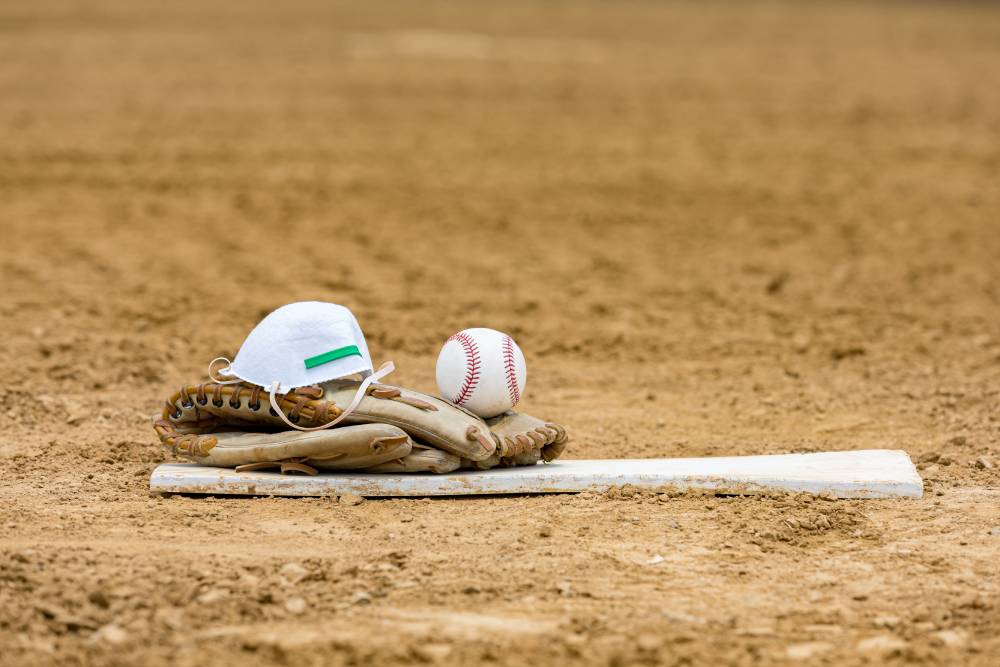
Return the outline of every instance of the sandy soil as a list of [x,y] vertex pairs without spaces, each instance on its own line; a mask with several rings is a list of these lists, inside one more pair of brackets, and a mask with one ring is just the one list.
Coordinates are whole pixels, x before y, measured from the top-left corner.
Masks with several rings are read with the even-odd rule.
[[[3,664],[403,664],[773,664],[788,660],[843,665],[889,662],[995,665],[1000,661],[1000,219],[1000,11],[989,5],[694,5],[555,3],[279,3],[129,2],[92,7],[36,1],[0,7],[0,376],[0,653]],[[180,382],[200,378],[209,358],[232,353],[263,313],[306,297],[345,303],[359,315],[377,359],[397,361],[396,382],[432,391],[435,354],[447,334],[472,324],[512,331],[529,357],[525,411],[568,425],[573,458],[777,453],[874,447],[904,448],[918,461],[928,492],[920,501],[833,502],[803,498],[609,495],[338,502],[307,500],[149,497],[147,475],[163,459],[147,417]]]

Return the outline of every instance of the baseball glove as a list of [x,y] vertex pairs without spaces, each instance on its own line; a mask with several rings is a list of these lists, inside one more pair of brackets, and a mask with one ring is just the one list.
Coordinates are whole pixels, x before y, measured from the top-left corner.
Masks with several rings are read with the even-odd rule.
[[[163,445],[177,455],[204,465],[235,468],[239,471],[274,468],[286,473],[316,474],[319,469],[356,470],[391,473],[408,472],[450,472],[459,468],[487,469],[499,466],[530,465],[559,458],[568,440],[564,427],[511,411],[487,421],[445,400],[408,389],[381,384],[370,385],[357,408],[335,427],[311,432],[290,431],[269,405],[269,395],[262,387],[246,383],[228,384],[206,382],[184,386],[167,400],[162,415],[155,416],[153,426]],[[337,380],[276,395],[277,404],[290,422],[306,427],[320,426],[338,417],[358,390],[359,381]]]

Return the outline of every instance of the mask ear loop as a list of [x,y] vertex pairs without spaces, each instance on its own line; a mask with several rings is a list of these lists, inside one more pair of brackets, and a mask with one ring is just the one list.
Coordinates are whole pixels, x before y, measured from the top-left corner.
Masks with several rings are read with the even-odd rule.
[[213,383],[224,385],[237,384],[243,381],[239,378],[231,380],[223,380],[215,377],[214,374],[213,368],[217,361],[222,361],[226,363],[225,368],[219,369],[219,372],[225,375],[231,376],[232,374],[226,371],[231,371],[232,362],[225,357],[217,357],[210,362],[208,366],[208,376]]
[[315,431],[329,428],[341,422],[356,409],[364,397],[369,386],[373,383],[391,373],[395,370],[394,362],[388,361],[381,365],[378,370],[364,378],[349,406],[335,419],[325,424],[314,427],[305,427],[299,426],[290,421],[279,407],[275,396],[280,392],[280,381],[273,381],[269,391],[269,401],[272,409],[290,428],[301,431]]

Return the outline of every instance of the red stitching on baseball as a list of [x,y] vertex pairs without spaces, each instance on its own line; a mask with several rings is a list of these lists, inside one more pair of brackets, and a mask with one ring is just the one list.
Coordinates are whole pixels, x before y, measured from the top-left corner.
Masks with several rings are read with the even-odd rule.
[[505,335],[503,339],[503,355],[505,372],[509,396],[515,405],[519,402],[520,396],[515,370],[514,347],[514,343],[510,336]]
[[477,344],[474,339],[463,332],[459,332],[450,337],[447,342],[456,341],[462,346],[466,361],[466,371],[464,379],[459,391],[451,402],[460,405],[470,397],[478,384],[481,372],[481,361]]

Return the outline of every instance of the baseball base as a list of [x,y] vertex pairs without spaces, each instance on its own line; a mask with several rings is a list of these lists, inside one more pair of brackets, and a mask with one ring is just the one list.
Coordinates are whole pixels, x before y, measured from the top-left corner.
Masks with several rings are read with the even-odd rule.
[[671,488],[712,490],[724,494],[755,494],[779,491],[830,494],[838,498],[921,498],[923,491],[922,481],[907,453],[897,450],[860,450],[856,451],[757,456],[670,459],[596,460],[561,460],[550,464],[476,471],[463,470],[448,474],[408,474],[326,473],[312,477],[292,476],[269,472],[238,472],[228,469],[173,463],[159,465],[150,479],[151,492],[166,493],[298,496],[325,496],[351,494],[372,497],[452,496],[456,495],[599,492],[626,484],[643,489]]

